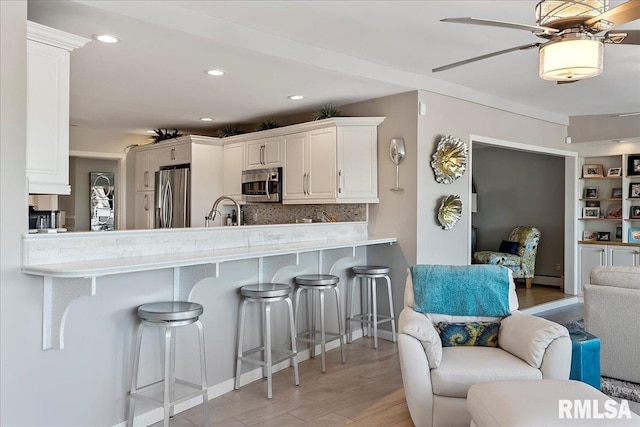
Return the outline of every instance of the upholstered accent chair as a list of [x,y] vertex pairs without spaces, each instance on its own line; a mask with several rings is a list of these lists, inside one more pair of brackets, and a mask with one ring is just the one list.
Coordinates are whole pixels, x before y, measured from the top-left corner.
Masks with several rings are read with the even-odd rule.
[[584,312],[585,330],[601,339],[601,375],[635,383],[640,383],[640,325],[638,321],[638,307],[640,307],[640,267],[620,266],[597,266],[590,271],[590,284],[584,284]]
[[[529,226],[518,226],[512,230],[506,242],[518,243],[517,246],[511,244],[513,254],[505,251],[494,252],[492,251],[481,251],[473,253],[473,264],[483,264],[502,265],[512,270],[514,279],[524,279],[526,287],[530,289],[535,272],[535,265],[538,245],[541,234],[537,228]],[[505,244],[500,246],[505,249]],[[507,248],[511,245],[506,245]]]
[[[421,306],[419,299],[426,295],[418,288],[415,292],[411,271],[408,275],[405,288],[404,307],[399,317],[398,330],[399,355],[405,395],[412,420],[417,427],[459,426],[469,427],[471,419],[466,404],[468,390],[473,384],[492,381],[522,379],[569,379],[572,349],[568,331],[565,327],[545,319],[524,314],[518,311],[518,301],[511,271],[506,269],[508,276],[508,303],[504,303],[508,316],[503,318],[491,316],[462,316],[433,313],[422,313],[415,310]],[[493,322],[500,321],[497,346],[444,346],[438,331],[443,322]],[[478,292],[472,295],[481,295],[487,293],[482,284],[478,284]],[[494,266],[465,266],[477,269]]]

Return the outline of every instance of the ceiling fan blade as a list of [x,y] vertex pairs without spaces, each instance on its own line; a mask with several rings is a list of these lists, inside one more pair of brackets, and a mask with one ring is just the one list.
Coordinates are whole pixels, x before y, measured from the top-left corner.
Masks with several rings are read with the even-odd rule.
[[573,79],[571,80],[564,80],[555,82],[559,85],[568,84],[571,84],[580,81],[580,79]]
[[448,22],[468,24],[488,26],[517,29],[530,31],[536,34],[552,35],[559,32],[556,28],[514,23],[501,21],[482,19],[470,17],[464,17],[462,18],[446,18],[441,20],[441,22]]
[[607,25],[603,28],[598,24],[602,21],[606,21],[614,26],[618,26],[635,20],[640,19],[640,0],[629,0],[629,1],[585,21],[585,25],[597,31],[601,31],[611,27]]
[[526,50],[540,46],[545,43],[532,43],[494,52],[487,54],[471,58],[432,69],[432,72],[438,72],[446,70],[470,63],[478,61],[496,56],[507,53],[519,50]]
[[604,43],[620,44],[635,45],[640,45],[640,30],[620,30],[618,31],[609,31],[604,34]]

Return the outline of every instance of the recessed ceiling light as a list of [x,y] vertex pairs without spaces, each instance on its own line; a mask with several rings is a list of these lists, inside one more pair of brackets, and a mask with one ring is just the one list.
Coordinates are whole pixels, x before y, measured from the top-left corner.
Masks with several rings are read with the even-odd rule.
[[304,99],[304,96],[302,95],[291,95],[286,98],[293,100],[300,100]]
[[205,70],[206,74],[213,76],[221,76],[225,74],[225,72],[221,70],[217,69],[212,69],[210,70]]
[[94,39],[104,43],[108,43],[110,44],[117,43],[121,40],[115,36],[107,34],[97,34],[93,36]]
[[213,121],[213,118],[209,117],[201,117],[200,120],[202,121],[209,122]]

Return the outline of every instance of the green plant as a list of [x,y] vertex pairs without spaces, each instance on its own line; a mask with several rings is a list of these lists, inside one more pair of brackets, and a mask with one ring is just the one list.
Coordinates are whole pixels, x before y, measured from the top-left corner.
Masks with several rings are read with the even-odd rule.
[[316,109],[313,114],[313,120],[320,120],[332,117],[338,117],[342,115],[342,111],[335,107],[330,103],[329,103]]
[[177,138],[183,135],[179,134],[177,129],[173,129],[173,131],[169,131],[169,130],[165,128],[166,129],[154,129],[155,135],[152,137],[153,139],[152,143],[157,143],[161,141],[176,138]]
[[227,125],[220,129],[219,129],[217,133],[220,138],[232,136],[237,135],[243,133],[243,132],[238,126],[232,125]]
[[276,128],[280,126],[274,119],[266,119],[261,122],[260,122],[258,131],[259,130],[266,130]]

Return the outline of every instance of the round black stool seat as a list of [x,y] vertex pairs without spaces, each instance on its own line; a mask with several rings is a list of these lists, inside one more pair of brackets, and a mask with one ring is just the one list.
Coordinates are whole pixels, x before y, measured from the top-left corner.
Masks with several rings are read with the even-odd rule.
[[203,306],[197,303],[178,301],[173,302],[168,301],[166,302],[160,302],[144,304],[138,307],[137,313],[139,318],[151,322],[166,322],[190,320],[197,320],[203,313]]
[[298,285],[309,286],[324,286],[337,285],[340,280],[338,276],[327,274],[310,274],[308,275],[301,275],[295,277],[295,281]]
[[292,288],[290,285],[278,283],[258,283],[260,284],[245,285],[240,288],[240,292],[242,296],[253,298],[272,298],[285,297],[291,294]]
[[354,274],[365,275],[382,275],[390,273],[390,268],[385,266],[353,266],[352,270]]

